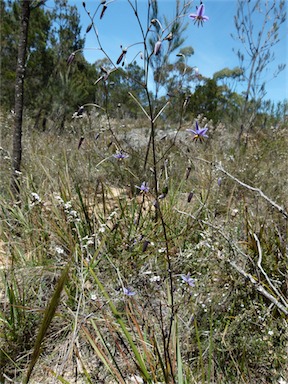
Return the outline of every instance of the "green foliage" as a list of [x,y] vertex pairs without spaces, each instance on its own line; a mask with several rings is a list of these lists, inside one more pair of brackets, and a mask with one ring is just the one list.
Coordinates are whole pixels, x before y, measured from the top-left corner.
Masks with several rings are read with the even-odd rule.
[[[248,102],[231,90],[227,84],[217,85],[217,80],[238,77],[241,71],[225,69],[213,79],[205,79],[186,64],[186,58],[194,53],[191,47],[182,47],[182,12],[188,12],[188,4],[176,1],[176,20],[159,19],[157,1],[148,4],[148,17],[158,18],[147,25],[146,35],[135,3],[129,3],[144,33],[143,67],[134,62],[123,66],[114,65],[103,46],[95,29],[96,39],[103,58],[90,67],[81,54],[82,45],[77,12],[63,0],[58,0],[52,14],[40,11],[39,19],[46,27],[36,44],[40,47],[51,31],[51,50],[43,53],[51,56],[53,68],[40,104],[38,114],[49,118],[55,129],[42,132],[30,129],[34,116],[26,116],[23,134],[24,153],[19,201],[12,203],[7,181],[10,177],[9,152],[1,149],[2,163],[0,255],[4,306],[1,315],[1,381],[5,375],[11,380],[28,382],[32,377],[44,384],[52,377],[63,383],[81,380],[89,383],[142,381],[147,383],[240,382],[276,381],[287,374],[285,360],[288,340],[283,320],[288,313],[286,272],[287,208],[281,205],[285,198],[286,182],[287,139],[285,123],[263,110],[245,144],[235,149],[237,121],[242,118],[239,111],[245,102],[247,110],[253,109],[254,101]],[[4,147],[9,148],[11,116],[4,117]],[[153,51],[156,31],[164,44],[158,56]],[[81,105],[83,114],[72,120],[66,118]],[[168,97],[159,97],[161,86],[174,93]],[[191,132],[191,117],[197,118],[197,133]],[[170,63],[170,52],[179,51],[175,64]],[[68,67],[65,59],[72,51],[76,55]],[[152,90],[148,80],[152,74],[157,84]],[[100,4],[95,15],[103,14],[106,4]],[[209,118],[208,137],[202,132]],[[284,102],[277,110],[282,114],[287,106]],[[83,5],[86,11],[94,27],[94,17]],[[36,50],[30,65],[38,61]],[[277,129],[270,128],[270,122],[276,123]],[[53,24],[52,20],[59,20],[59,28]],[[231,125],[231,110],[236,123]],[[172,30],[175,38],[167,38]],[[62,136],[55,134],[60,127]]]
[[188,110],[192,112],[193,116],[197,117],[200,113],[201,114],[214,121],[217,122],[221,119],[221,103],[223,99],[221,87],[217,86],[217,82],[213,79],[204,79],[204,85],[197,85],[195,91],[191,97],[190,104],[189,102]]
[[[70,6],[66,0],[56,0],[52,12],[41,6],[34,7],[31,2],[31,19],[28,40],[28,48],[24,106],[31,111],[31,115],[35,118],[34,127],[46,129],[47,121],[51,120],[54,127],[62,129],[68,116],[72,116],[73,112],[93,97],[94,91],[93,83],[96,74],[92,65],[88,64],[85,59],[79,55],[77,64],[72,71],[74,78],[69,80],[70,70],[65,62],[72,51],[82,49],[84,45],[84,40],[80,38],[80,18],[76,6]],[[2,12],[3,16],[1,26],[1,81],[3,92],[1,92],[1,104],[13,110],[14,96],[14,84],[17,54],[18,34],[19,5],[18,1],[12,3],[1,1]]]
[[[171,317],[171,299],[164,238],[160,220],[156,223],[153,190],[147,195],[137,194],[137,188],[144,179],[141,164],[144,148],[126,149],[132,155],[121,163],[112,157],[113,149],[104,149],[106,140],[103,134],[94,144],[93,135],[86,137],[82,148],[77,152],[78,134],[62,135],[61,141],[52,133],[25,134],[24,185],[22,191],[22,207],[11,206],[8,194],[1,202],[1,237],[6,256],[13,263],[6,266],[2,277],[6,306],[1,314],[5,343],[1,345],[5,372],[11,378],[13,366],[20,372],[27,364],[17,358],[18,348],[29,349],[35,344],[44,313],[63,267],[72,258],[69,276],[60,302],[42,343],[43,352],[34,368],[35,380],[43,380],[41,364],[49,365],[49,372],[63,382],[72,382],[64,372],[71,371],[69,356],[73,356],[83,368],[81,376],[90,383],[113,379],[124,382],[134,374],[140,377],[143,370],[155,381],[169,382],[171,371],[180,382],[237,380],[258,382],[259,374],[268,382],[285,375],[285,352],[287,337],[281,313],[229,264],[229,259],[245,264],[246,271],[259,278],[259,283],[274,294],[257,266],[258,252],[252,233],[257,233],[263,252],[262,266],[270,278],[281,283],[277,288],[285,296],[285,219],[252,191],[245,189],[211,166],[210,160],[217,159],[243,182],[262,186],[264,192],[284,202],[286,143],[285,130],[271,131],[266,129],[252,138],[254,145],[249,147],[244,158],[239,154],[230,155],[234,149],[231,133],[216,126],[210,143],[204,143],[180,142],[170,151],[159,181],[160,189],[168,184],[168,195],[160,202],[171,259],[173,294],[175,312],[171,327],[171,342],[167,348]],[[180,275],[190,272],[195,281],[195,288],[182,284]],[[134,297],[123,296],[123,288],[129,286],[138,293]],[[158,141],[157,150],[164,153],[170,145],[168,141]],[[64,371],[54,369],[59,353],[63,357]],[[120,138],[121,134],[121,122],[113,122]],[[191,189],[195,192],[191,202],[186,201]],[[186,181],[186,169],[189,164],[192,171]],[[216,182],[219,176],[223,178],[220,188]],[[275,151],[274,162],[267,161]],[[125,187],[128,183],[131,188],[128,196]],[[30,193],[37,193],[39,200]],[[29,334],[23,342],[27,329]]]

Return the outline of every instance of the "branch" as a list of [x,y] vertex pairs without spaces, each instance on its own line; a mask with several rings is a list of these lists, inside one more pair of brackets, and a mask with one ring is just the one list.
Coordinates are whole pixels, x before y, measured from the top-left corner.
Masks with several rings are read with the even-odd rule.
[[264,270],[261,264],[262,262],[262,251],[259,239],[255,233],[253,235],[257,245],[258,253],[258,258],[257,265],[260,270],[265,278],[269,285],[277,296],[281,299],[282,303],[288,308],[288,304],[283,296],[278,290],[272,283],[266,272]]
[[227,262],[239,273],[247,279],[248,279],[253,286],[259,293],[265,297],[271,302],[282,312],[286,315],[288,316],[288,307],[286,307],[279,302],[276,298],[263,288],[264,287],[260,284],[258,282],[253,276],[246,272],[238,265],[235,262],[228,259]]
[[273,201],[267,196],[258,188],[253,187],[241,181],[232,175],[223,168],[221,164],[214,164],[215,168],[223,173],[230,178],[236,182],[240,185],[252,191],[256,192],[272,206],[278,210],[287,220],[288,218],[288,214],[283,207],[282,207]]
[[[283,298],[278,292],[274,286],[273,287],[274,292],[277,291],[277,295],[280,296],[280,300],[286,304],[284,305],[274,296],[269,293],[252,275],[248,273],[234,261],[229,259],[225,259],[229,264],[231,266],[240,274],[246,279],[249,280],[252,285],[261,295],[265,297],[279,309],[283,313],[288,316],[288,306],[286,302]],[[197,220],[202,223],[209,226],[218,232],[228,243],[231,248],[236,251],[247,259],[251,258],[243,252],[222,230],[222,229],[204,220]],[[179,210],[174,208],[178,213],[186,215],[197,221],[196,217],[188,213]],[[261,267],[261,271],[263,274],[263,269],[261,266],[261,257],[260,260],[260,264],[258,258],[258,263],[257,265]],[[268,279],[270,283],[270,281],[268,277],[265,272],[264,272]]]
[[152,121],[150,116],[148,114],[144,108],[135,96],[130,92],[128,92],[128,93],[137,104],[141,109],[145,115],[148,119],[150,121]]

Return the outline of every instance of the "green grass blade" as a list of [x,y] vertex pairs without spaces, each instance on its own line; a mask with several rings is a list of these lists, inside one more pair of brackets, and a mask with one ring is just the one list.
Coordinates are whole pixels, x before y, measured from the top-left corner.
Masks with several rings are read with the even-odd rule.
[[89,270],[94,279],[101,291],[103,295],[107,300],[109,306],[116,320],[120,326],[134,354],[135,358],[136,359],[140,369],[145,378],[148,382],[152,380],[149,373],[143,360],[142,356],[139,351],[137,347],[133,341],[131,336],[123,320],[122,319],[120,314],[112,302],[109,296],[104,287],[94,272],[90,267]]
[[25,379],[24,378],[23,384],[27,384],[29,381],[33,370],[39,357],[41,350],[41,346],[49,326],[53,318],[61,297],[61,293],[67,280],[68,274],[70,267],[70,262],[65,268],[62,273],[57,284],[54,292],[50,302],[45,311],[43,320],[38,333],[34,349]]
[[178,326],[177,317],[176,320],[176,344],[177,364],[177,379],[178,377],[177,383],[180,384],[184,384],[183,377],[183,363],[181,354],[181,350],[179,337]]

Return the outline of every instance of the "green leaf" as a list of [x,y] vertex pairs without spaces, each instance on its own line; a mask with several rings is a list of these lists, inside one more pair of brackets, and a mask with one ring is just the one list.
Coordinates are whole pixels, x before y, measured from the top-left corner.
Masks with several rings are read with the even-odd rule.
[[62,291],[65,285],[70,267],[70,262],[65,268],[62,273],[57,284],[54,292],[50,302],[44,314],[44,317],[38,333],[33,352],[26,376],[22,384],[27,384],[29,381],[33,370],[35,366],[40,355],[41,350],[41,346],[48,329],[54,316],[60,300]]

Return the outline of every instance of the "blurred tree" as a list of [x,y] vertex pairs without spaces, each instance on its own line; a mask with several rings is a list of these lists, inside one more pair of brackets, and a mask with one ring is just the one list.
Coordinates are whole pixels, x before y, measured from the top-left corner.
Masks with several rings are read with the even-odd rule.
[[196,86],[195,92],[191,95],[191,99],[189,104],[187,108],[187,111],[192,113],[195,118],[200,114],[201,114],[209,119],[212,119],[215,123],[221,119],[222,113],[220,106],[223,104],[223,98],[222,87],[218,86],[215,79],[203,79],[203,85]]
[[[28,35],[27,56],[25,63],[26,73],[24,107],[30,112],[30,116],[35,119],[34,127],[45,129],[47,121],[52,121],[54,127],[63,128],[67,117],[72,112],[93,97],[94,92],[95,68],[87,62],[82,55],[78,54],[73,66],[67,67],[66,59],[74,50],[81,50],[84,46],[84,41],[80,35],[80,19],[76,6],[70,6],[66,0],[54,0],[54,9],[48,10],[43,6],[45,1],[29,1],[32,11]],[[9,109],[13,108],[13,85],[15,81],[17,58],[17,48],[19,40],[18,29],[20,13],[20,1],[8,1],[0,0],[2,17],[1,30],[1,70],[0,77],[2,86],[0,99],[1,105]],[[62,83],[66,78],[64,89]],[[69,81],[72,74],[73,80]]]
[[[110,117],[118,117],[122,118],[126,117],[131,118],[137,118],[140,108],[130,95],[131,92],[139,101],[144,108],[147,103],[144,85],[144,70],[138,65],[136,61],[130,63],[123,67],[114,68],[107,58],[96,61],[95,66],[99,78],[103,77],[103,79],[97,82],[97,86],[95,89],[95,103],[99,105],[107,111]],[[104,70],[108,72],[112,71],[106,79]]]
[[[47,49],[50,26],[51,22],[48,16],[41,6],[45,3],[42,1],[31,1],[30,8],[33,12],[29,24],[27,48],[27,56],[25,64],[26,68],[26,76],[29,80],[25,95],[25,105],[29,105],[30,93],[35,100],[35,89],[39,91],[39,84],[44,85],[47,78],[47,70],[42,70],[50,64],[50,71],[52,62],[49,53],[49,49]],[[19,21],[21,13],[21,3],[18,1],[10,2],[1,1],[1,74],[0,72],[2,88],[0,97],[1,104],[11,109],[14,103],[13,94],[13,88],[16,74],[17,54],[19,39],[18,31],[19,29]]]
[[0,102],[1,106],[7,106],[9,109],[14,108],[14,98],[15,94],[14,90],[16,74],[16,67],[18,48],[18,38],[15,39],[16,34],[19,27],[19,19],[21,11],[18,4],[10,2],[6,3],[4,0],[0,0],[1,13],[0,36],[1,42],[0,46],[1,68],[0,75],[1,83]]
[[[39,48],[35,52],[35,63],[39,65],[39,71],[38,82],[41,78],[41,71],[45,74],[42,76],[46,79],[46,83],[39,87],[37,97],[28,104],[32,111],[35,118],[35,127],[41,127],[45,130],[47,119],[51,120],[53,128],[63,130],[67,117],[73,113],[81,105],[87,101],[87,93],[91,92],[92,79],[91,84],[87,81],[91,73],[92,66],[86,62],[81,54],[77,55],[77,59],[74,66],[67,66],[67,59],[72,52],[83,49],[84,45],[84,41],[81,37],[80,17],[76,6],[69,5],[67,0],[55,0],[53,10],[46,12],[50,20],[50,29],[46,46],[46,52],[41,54]],[[49,54],[48,64],[37,60],[38,55],[43,58]]]
[[227,93],[235,91],[236,84],[240,81],[242,81],[244,72],[242,68],[238,67],[236,67],[232,69],[230,69],[226,67],[221,70],[214,73],[212,78],[221,84],[227,89]]
[[[152,2],[151,15],[151,20],[156,20],[153,24],[156,33],[149,40],[150,49],[153,53],[157,41],[161,41],[161,47],[158,53],[151,56],[150,60],[150,64],[154,74],[155,90],[155,99],[157,100],[161,88],[165,83],[166,80],[169,75],[169,58],[171,54],[181,47],[185,40],[183,36],[184,31],[187,29],[188,23],[185,23],[184,19],[179,17],[183,10],[183,6],[186,7],[186,12],[188,12],[187,6],[183,5],[181,1],[177,0],[175,3],[175,17],[171,24],[165,17],[163,21],[159,19],[157,2]],[[192,48],[190,47],[192,51],[186,53],[190,57],[194,52]]]
[[183,112],[183,104],[189,100],[192,92],[192,86],[198,82],[198,75],[197,68],[189,66],[187,63],[188,59],[195,53],[191,45],[180,49],[176,56],[177,59],[174,63],[170,62],[166,62],[161,70],[165,73],[165,77],[161,76],[161,85],[165,90],[167,95],[170,99],[170,106],[166,109],[166,113],[173,121],[181,119],[181,116]]
[[18,47],[16,70],[15,86],[14,127],[13,137],[12,160],[11,190],[15,198],[19,197],[20,188],[19,181],[19,176],[21,167],[22,149],[22,124],[24,103],[23,105],[24,97],[24,84],[27,64],[26,59],[28,43],[28,36],[30,17],[31,10],[36,9],[46,1],[34,1],[22,0],[20,3],[20,17],[19,24]]
[[[226,67],[221,70],[214,73],[213,78],[217,83],[222,92],[222,94],[219,100],[219,117],[227,119],[234,122],[243,104],[243,97],[235,92],[236,84],[243,80],[243,69],[239,67],[236,67],[232,69]],[[220,115],[220,110],[222,112]]]
[[[265,90],[266,85],[263,79],[263,74],[275,57],[273,52],[273,48],[279,41],[279,28],[286,20],[286,13],[285,0],[258,0],[254,1],[238,0],[237,12],[235,18],[234,17],[237,36],[234,38],[241,42],[243,49],[239,49],[237,53],[246,83],[246,88],[244,92],[245,101],[242,108],[241,115],[241,126],[239,134],[239,141],[243,132],[248,130],[252,127],[262,100],[266,93]],[[280,64],[273,75],[274,77],[285,68],[285,64]]]

